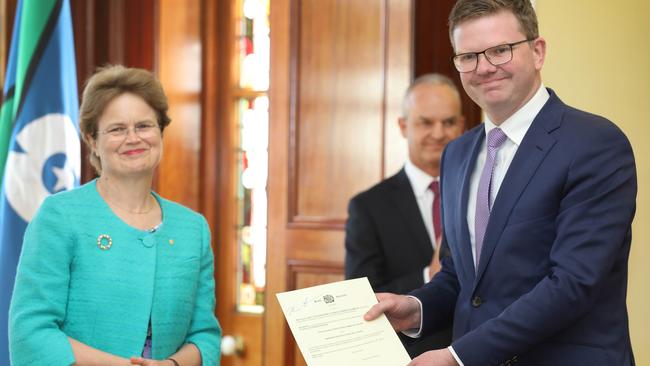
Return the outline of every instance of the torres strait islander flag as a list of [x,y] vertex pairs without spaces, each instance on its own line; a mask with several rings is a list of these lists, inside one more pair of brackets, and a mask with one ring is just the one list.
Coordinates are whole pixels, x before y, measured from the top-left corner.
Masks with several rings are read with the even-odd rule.
[[28,223],[46,197],[59,191],[71,189],[79,184],[80,168],[80,146],[78,122],[78,99],[74,48],[69,0],[19,0],[16,12],[0,113],[0,175],[2,179],[0,201],[0,365],[9,365],[8,342],[8,313],[24,232]]

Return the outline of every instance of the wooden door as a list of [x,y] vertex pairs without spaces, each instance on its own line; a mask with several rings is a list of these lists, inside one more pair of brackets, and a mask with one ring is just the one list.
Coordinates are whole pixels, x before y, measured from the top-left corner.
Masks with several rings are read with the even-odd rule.
[[271,61],[269,175],[269,220],[266,310],[264,336],[264,364],[269,366],[286,365],[303,365],[304,361],[296,347],[275,297],[275,293],[343,279],[344,227],[348,200],[356,193],[365,189],[398,170],[405,158],[406,149],[396,126],[403,93],[411,78],[411,2],[400,0],[273,0],[271,10]]
[[222,328],[223,336],[231,336],[243,340],[243,351],[232,355],[222,355],[221,366],[262,366],[262,321],[264,314],[239,311],[237,307],[238,270],[239,258],[237,230],[238,220],[237,153],[240,146],[238,126],[237,100],[248,92],[239,88],[238,45],[241,40],[237,22],[242,0],[215,1],[211,0],[201,0],[202,5],[200,22],[202,29],[202,90],[203,100],[200,190],[202,194],[201,211],[207,218],[212,230],[215,256],[215,273],[217,308],[217,316]]

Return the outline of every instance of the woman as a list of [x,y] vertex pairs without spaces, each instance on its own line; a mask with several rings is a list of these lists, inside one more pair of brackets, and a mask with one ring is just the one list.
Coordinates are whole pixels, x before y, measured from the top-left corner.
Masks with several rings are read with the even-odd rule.
[[166,365],[171,366],[218,365],[221,331],[214,314],[213,260],[208,225],[203,217],[187,208],[162,198],[151,190],[153,176],[162,156],[162,132],[170,122],[166,97],[159,82],[146,70],[111,66],[101,70],[87,81],[80,110],[80,130],[89,151],[89,159],[100,177],[77,189],[47,197],[26,231],[10,311],[10,348],[12,365]]

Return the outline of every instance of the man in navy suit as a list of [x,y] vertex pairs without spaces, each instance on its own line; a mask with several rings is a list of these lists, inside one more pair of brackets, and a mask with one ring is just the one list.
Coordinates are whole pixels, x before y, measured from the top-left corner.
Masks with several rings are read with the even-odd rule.
[[574,366],[635,365],[629,335],[626,301],[628,261],[637,187],[634,157],[628,140],[614,124],[604,118],[565,105],[553,91],[544,87],[540,74],[546,51],[545,40],[538,35],[536,15],[528,0],[458,0],[449,17],[450,34],[455,53],[454,62],[466,91],[484,110],[487,120],[447,146],[441,161],[443,241],[450,249],[451,257],[442,260],[442,269],[428,284],[406,296],[378,293],[379,302],[364,316],[368,321],[385,312],[394,328],[416,337],[433,332],[453,316],[453,341],[450,348],[427,352],[412,361],[410,365],[535,365]]
[[[441,236],[439,181],[439,168],[442,151],[448,142],[460,136],[464,129],[464,119],[461,113],[461,102],[458,88],[448,77],[438,74],[427,74],[419,77],[408,87],[403,100],[402,116],[398,121],[401,132],[408,142],[408,158],[403,169],[393,176],[352,198],[349,204],[345,243],[346,251],[345,269],[347,278],[368,277],[374,291],[405,294],[422,286],[439,270],[439,240]],[[444,330],[418,340],[400,336],[409,354],[414,357],[428,350],[447,347],[451,341],[450,318],[449,324]]]

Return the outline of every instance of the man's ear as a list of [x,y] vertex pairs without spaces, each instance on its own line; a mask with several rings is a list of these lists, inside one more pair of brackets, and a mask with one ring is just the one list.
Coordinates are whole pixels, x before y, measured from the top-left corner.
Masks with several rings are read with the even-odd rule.
[[540,71],[544,63],[546,52],[546,43],[544,38],[539,37],[533,41],[533,53],[535,64],[536,70]]
[[402,135],[405,139],[407,136],[407,122],[406,118],[402,117],[401,117],[399,118],[398,119],[398,124]]

